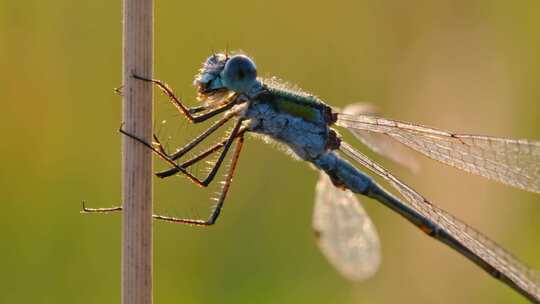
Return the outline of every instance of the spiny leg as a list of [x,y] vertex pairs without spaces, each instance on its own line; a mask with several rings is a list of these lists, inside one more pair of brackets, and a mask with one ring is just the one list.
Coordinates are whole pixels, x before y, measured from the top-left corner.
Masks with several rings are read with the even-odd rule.
[[221,119],[216,122],[206,130],[192,140],[180,149],[174,153],[170,154],[166,153],[165,149],[155,134],[154,135],[154,141],[156,141],[159,150],[169,158],[172,160],[176,160],[181,157],[186,153],[193,149],[195,147],[201,142],[221,127],[237,114],[236,112],[229,112]]
[[[208,186],[214,179],[217,172],[221,166],[233,142],[237,136],[239,132],[243,122],[241,117],[236,123],[229,136],[226,141],[222,151],[218,159],[205,179],[200,182],[205,186]],[[177,168],[172,168],[175,169]]]
[[[161,215],[153,215],[154,219],[170,222],[200,226],[209,226],[214,224],[219,216],[223,207],[227,195],[234,176],[236,172],[237,163],[243,146],[245,130],[242,130],[239,134],[233,155],[231,161],[231,165],[228,172],[222,189],[216,205],[210,216],[207,220],[179,218]],[[225,141],[218,144],[197,156],[189,160],[184,163],[186,168],[195,163],[203,159],[225,145]],[[84,200],[82,203],[82,209],[81,213],[104,213],[121,211],[123,206],[118,206],[107,208],[86,208]]]
[[117,206],[106,208],[87,208],[86,206],[86,202],[84,201],[82,201],[82,206],[81,213],[105,213],[121,211],[123,209],[122,206]]
[[[194,157],[179,165],[183,168],[187,168],[196,163],[200,161],[217,151],[224,146],[225,141],[222,141],[198,155]],[[82,200],[82,206],[81,213],[105,213],[121,211],[123,210],[123,206],[117,206],[102,208],[86,208],[86,202]]]
[[[212,154],[222,148],[226,145],[228,139],[227,138],[222,141],[209,148],[201,153],[190,159],[178,165],[181,167],[186,168],[196,163],[205,158],[209,155]],[[161,178],[165,178],[177,174],[178,170],[175,168],[171,168],[157,173],[155,175]],[[236,137],[241,137],[247,131],[247,127],[241,127]],[[163,151],[163,147],[159,141],[157,140],[158,148]]]
[[177,109],[179,112],[186,116],[189,121],[195,123],[199,123],[207,120],[213,117],[218,114],[222,113],[232,108],[239,101],[237,93],[223,100],[224,105],[217,108],[213,109],[208,112],[197,116],[192,114],[198,113],[204,111],[208,109],[208,107],[203,106],[188,108],[185,106],[183,104],[168,85],[160,80],[145,78],[134,74],[133,77],[137,79],[150,82],[158,86],[169,98],[169,99]]
[[147,142],[143,139],[133,134],[127,132],[122,128],[123,124],[122,125],[119,129],[119,132],[125,135],[130,138],[139,142],[151,150],[162,159],[167,162],[172,166],[176,168],[181,172],[185,174],[190,180],[197,184],[201,186],[204,186],[200,180],[196,177],[177,164],[172,160],[164,153],[160,150],[156,148],[151,144]]
[[230,167],[225,180],[222,190],[218,199],[215,207],[211,214],[207,220],[195,219],[178,218],[160,215],[153,215],[153,218],[160,220],[177,223],[184,224],[200,226],[209,226],[215,224],[216,221],[220,214],[222,209],[231,184],[236,171],[236,169],[241,150],[242,150],[244,139],[242,134],[238,139],[233,154]]
[[[197,155],[186,161],[178,165],[186,169],[191,166],[197,163],[216,152],[225,146],[227,142],[227,138]],[[82,206],[81,213],[104,213],[122,211],[122,206],[116,206],[104,208],[86,208],[86,202],[82,200]],[[236,137],[243,137],[248,128],[242,127],[239,131]],[[172,175],[177,173],[179,171],[173,171]]]
[[[202,180],[198,180],[196,183],[201,186],[204,187],[208,186],[214,178],[218,170],[227,154],[230,147],[235,138],[240,133],[240,129],[242,125],[243,120],[239,119],[236,123],[232,130],[230,135],[227,138],[223,146],[223,149],[216,162],[206,177]],[[175,164],[172,168],[161,172],[156,173],[157,176],[162,178],[173,175],[177,173],[183,173],[187,171],[178,169],[180,168],[184,168]]]
[[202,187],[207,187],[214,178],[226,155],[231,145],[238,133],[240,128],[242,125],[243,119],[239,118],[234,127],[225,144],[224,148],[215,164],[207,176],[202,180],[201,180],[190,173],[184,168],[177,164],[158,148],[156,148],[151,144],[133,134],[131,134],[120,128],[120,132],[125,135],[141,143],[150,149],[161,158],[168,163],[175,169],[187,176],[191,181],[198,185]]

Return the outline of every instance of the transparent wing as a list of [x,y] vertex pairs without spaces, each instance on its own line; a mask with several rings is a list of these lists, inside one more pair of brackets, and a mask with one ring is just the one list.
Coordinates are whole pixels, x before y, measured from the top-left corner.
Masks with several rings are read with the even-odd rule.
[[[378,133],[357,129],[350,129],[351,133],[366,146],[375,152],[396,162],[408,168],[413,172],[418,172],[420,167],[414,154],[402,144],[394,140],[386,134]],[[346,106],[342,112],[350,115],[377,115],[378,109],[373,105],[366,103],[356,103]]]
[[[386,170],[346,143],[342,143],[340,150],[348,156],[360,164],[383,178],[405,198],[412,208],[435,224],[447,234],[457,241],[457,244],[447,239],[441,240],[474,261],[480,260],[488,265],[480,264],[494,276],[496,272],[503,274],[498,276],[499,278],[503,275],[507,277],[510,281],[510,285],[516,285],[519,289],[532,296],[536,299],[540,299],[540,278],[538,272],[528,267],[503,248],[498,245],[487,237],[445,211],[435,206],[421,195],[391,174]],[[432,234],[433,237],[438,238],[444,233],[441,232]],[[470,257],[472,253],[475,257]]]
[[451,166],[531,192],[540,192],[540,142],[524,139],[515,140],[511,139],[453,133],[413,124],[366,115],[355,115],[339,114],[337,124],[352,130],[368,131],[385,134],[415,150],[420,152],[427,156]]
[[374,226],[358,200],[349,190],[342,190],[334,186],[326,174],[321,174],[317,185],[313,221],[313,227],[318,238],[318,244],[322,252],[336,269],[347,278],[353,280],[361,280],[372,276],[377,270],[380,263],[380,246],[378,236]]

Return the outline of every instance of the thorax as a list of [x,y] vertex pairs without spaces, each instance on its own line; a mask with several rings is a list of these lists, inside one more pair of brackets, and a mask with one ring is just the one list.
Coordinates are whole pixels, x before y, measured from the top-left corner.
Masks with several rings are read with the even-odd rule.
[[243,115],[249,122],[249,130],[269,137],[286,145],[301,159],[312,161],[327,151],[335,133],[328,128],[333,122],[331,116],[331,111],[329,107],[314,97],[308,95],[304,96],[288,91],[265,88],[251,98],[248,106]]

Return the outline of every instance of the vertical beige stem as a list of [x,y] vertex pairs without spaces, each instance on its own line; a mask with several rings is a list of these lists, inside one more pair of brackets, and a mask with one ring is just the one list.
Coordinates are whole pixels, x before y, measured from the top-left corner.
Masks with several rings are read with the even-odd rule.
[[[122,304],[152,304],[152,166],[151,151],[140,143],[123,135],[123,211],[122,266]],[[123,49],[123,113],[124,129],[128,132],[150,142],[152,133],[152,87],[150,83],[134,79],[131,75],[136,74],[148,78],[152,78],[153,24],[153,0],[124,0],[123,35],[124,42]]]

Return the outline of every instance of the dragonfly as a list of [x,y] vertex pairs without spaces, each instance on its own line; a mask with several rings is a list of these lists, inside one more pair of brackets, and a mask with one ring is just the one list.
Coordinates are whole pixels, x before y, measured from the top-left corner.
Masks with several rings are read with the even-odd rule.
[[[437,206],[341,138],[335,127],[341,127],[349,131],[367,147],[402,164],[412,164],[402,147],[407,147],[428,157],[453,167],[530,192],[540,193],[540,142],[526,139],[512,139],[455,133],[420,125],[380,117],[364,106],[356,104],[339,111],[315,96],[274,78],[258,78],[256,65],[250,57],[241,53],[231,54],[227,53],[214,53],[204,63],[194,81],[200,106],[188,107],[178,98],[167,84],[159,80],[133,75],[136,79],[153,83],[166,95],[176,109],[192,123],[201,123],[218,116],[210,127],[173,153],[168,153],[156,134],[151,143],[120,128],[124,135],[145,145],[168,164],[169,168],[156,173],[157,177],[164,178],[180,174],[203,188],[211,184],[232,147],[232,157],[216,204],[208,219],[194,219],[155,215],[155,219],[198,226],[214,225],[221,212],[234,177],[246,134],[252,133],[264,136],[286,147],[294,157],[309,163],[321,173],[316,188],[313,226],[319,247],[332,265],[345,277],[352,280],[366,279],[376,272],[380,263],[380,243],[375,227],[355,194],[370,198],[381,203],[404,218],[430,237],[447,245],[505,284],[533,302],[540,303],[540,275],[483,234]],[[233,127],[223,139],[187,160],[182,158],[229,121],[233,121]],[[217,154],[217,159],[206,176],[200,178],[189,172],[189,167],[211,156]],[[379,177],[398,193],[400,197],[384,188],[356,165],[360,166]],[[91,209],[83,206],[84,212],[121,210],[121,207]]]

